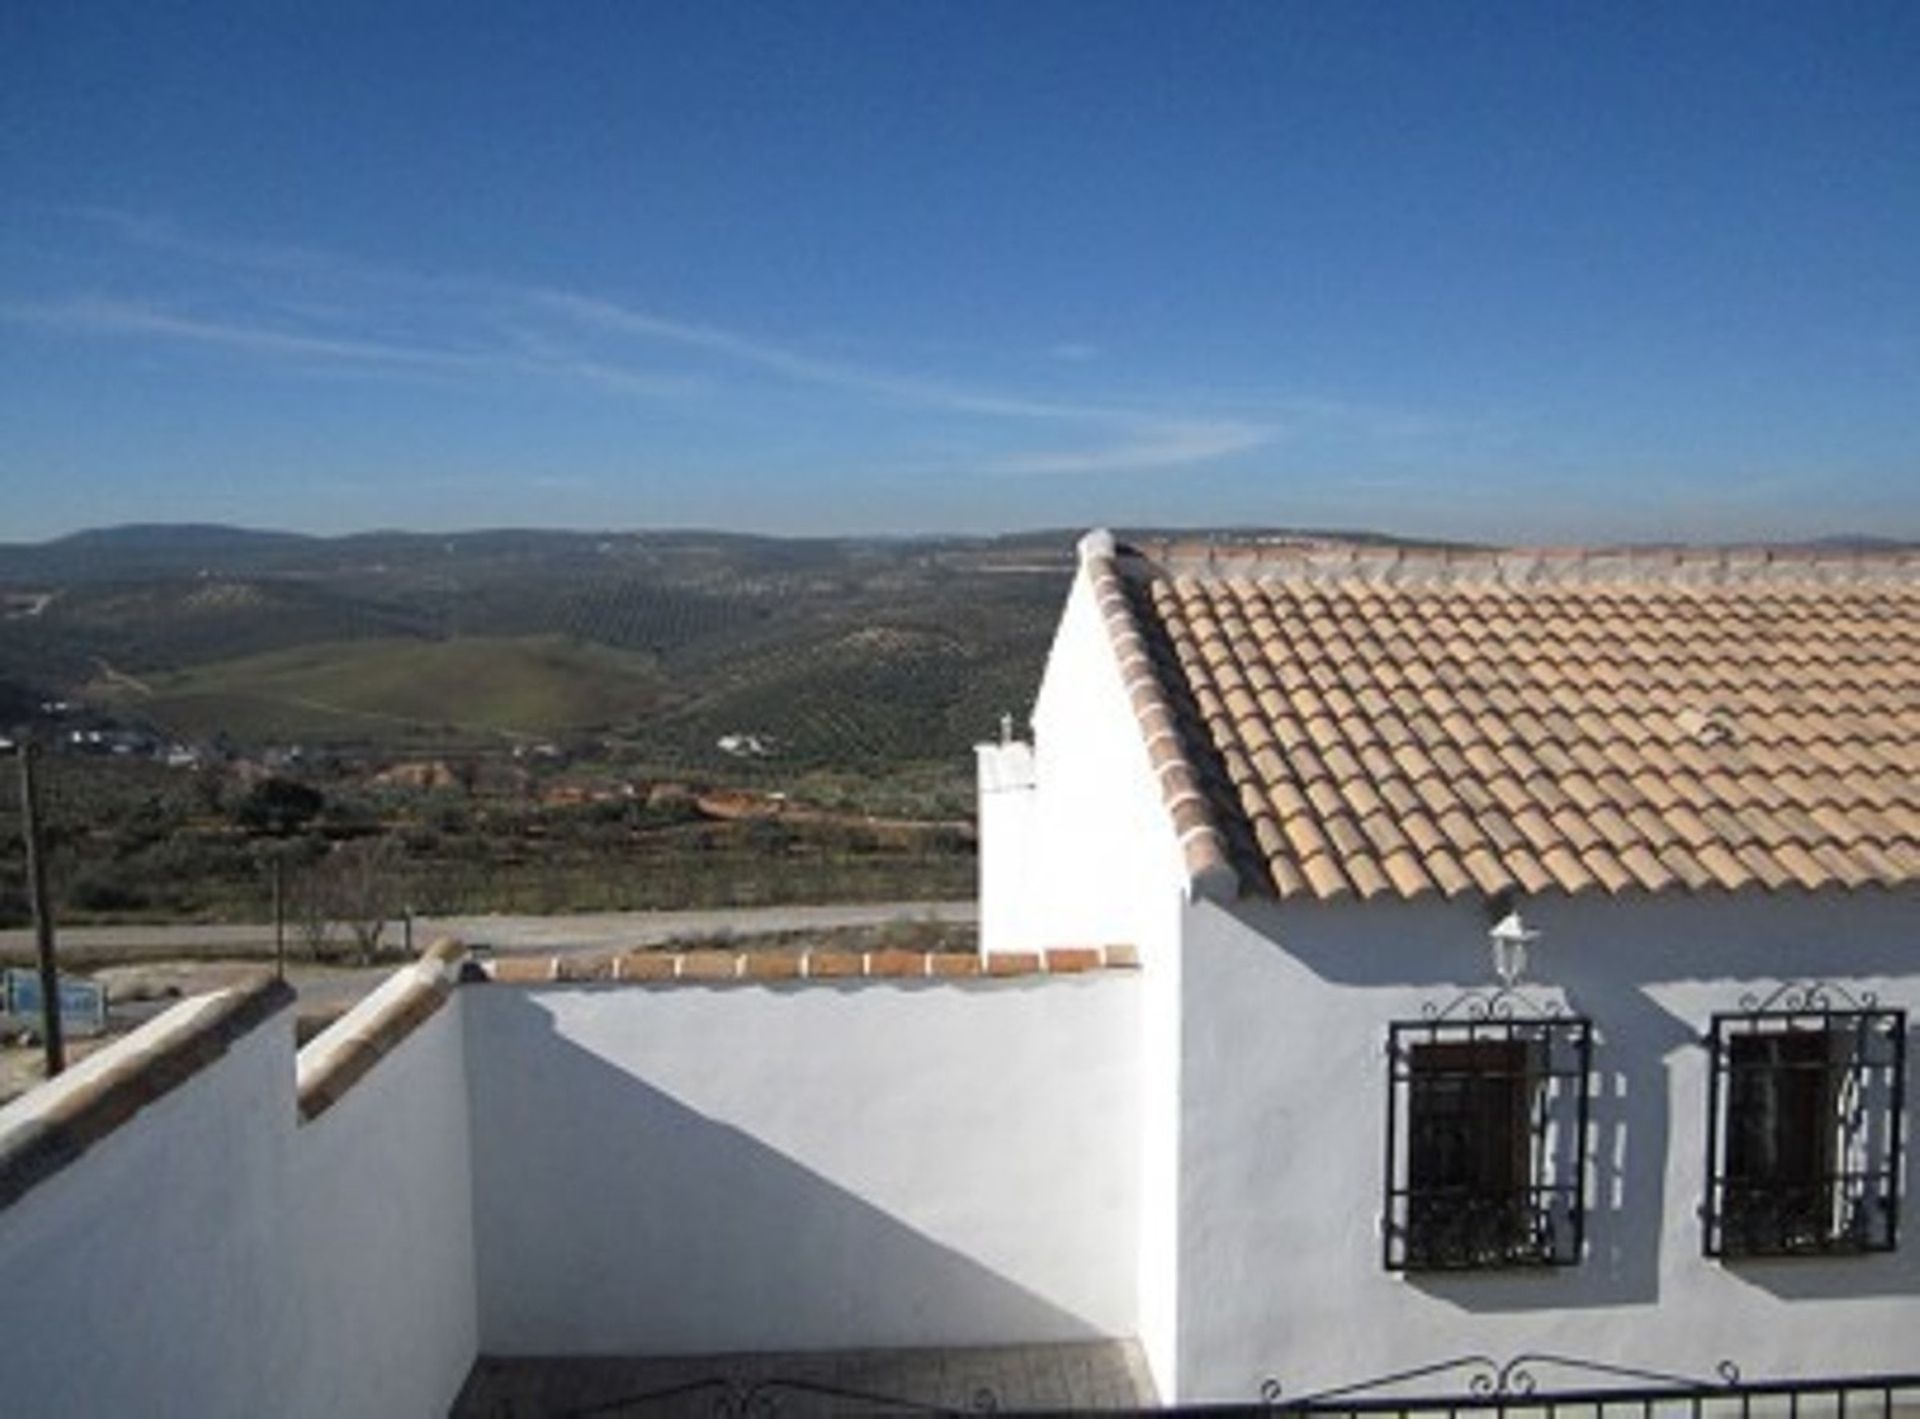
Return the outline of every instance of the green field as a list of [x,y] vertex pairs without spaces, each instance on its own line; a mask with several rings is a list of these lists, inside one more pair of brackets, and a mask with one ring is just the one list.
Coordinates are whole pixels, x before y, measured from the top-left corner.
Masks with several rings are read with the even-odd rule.
[[630,721],[660,699],[662,678],[654,658],[554,634],[515,637],[462,637],[445,640],[384,639],[321,642],[140,677],[150,693],[122,681],[91,684],[86,693],[150,721],[173,736],[193,740],[223,733],[233,738],[324,742],[535,738]]

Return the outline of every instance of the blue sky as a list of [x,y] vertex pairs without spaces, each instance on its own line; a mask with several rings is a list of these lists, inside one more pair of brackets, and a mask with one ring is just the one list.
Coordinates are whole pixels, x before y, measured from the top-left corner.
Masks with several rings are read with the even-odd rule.
[[1920,5],[1194,4],[7,5],[0,25],[0,541],[132,520],[216,520],[285,528],[702,525],[789,532],[940,531],[1135,523],[1329,525],[1525,541],[1789,536],[1861,531],[1920,537]]

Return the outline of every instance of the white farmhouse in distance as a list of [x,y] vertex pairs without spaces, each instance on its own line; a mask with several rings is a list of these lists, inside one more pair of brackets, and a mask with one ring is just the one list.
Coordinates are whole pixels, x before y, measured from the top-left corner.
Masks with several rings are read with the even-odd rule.
[[8,1414],[485,1414],[959,1410],[986,1388],[1004,1411],[1213,1403],[1322,1411],[1591,1412],[1597,1390],[1647,1413],[1892,1413],[1920,1403],[1920,1262],[1909,1214],[1909,1011],[1920,996],[1920,563],[1899,557],[1395,552],[1319,545],[1120,545],[1101,532],[1087,539],[1033,715],[1034,740],[981,746],[981,953],[654,951],[473,961],[445,942],[295,1055],[286,991],[267,982],[192,1000],[0,1112],[0,1325],[11,1343],[0,1386]]

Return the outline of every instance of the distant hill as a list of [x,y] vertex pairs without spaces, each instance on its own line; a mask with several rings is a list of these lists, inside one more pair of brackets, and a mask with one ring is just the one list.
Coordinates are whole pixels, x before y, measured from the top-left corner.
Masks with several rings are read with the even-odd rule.
[[1030,702],[1073,562],[1073,532],[1002,538],[779,538],[703,532],[595,533],[493,530],[444,535],[387,531],[324,539],[214,527],[128,527],[85,533],[34,546],[0,546],[0,678],[35,694],[63,695],[180,738],[394,747],[449,742],[506,747],[532,736],[612,735],[653,760],[694,770],[743,768],[717,745],[729,733],[767,735],[780,768],[964,767],[968,745]]
[[66,579],[141,576],[194,571],[210,565],[228,567],[268,565],[285,552],[317,540],[299,534],[250,530],[215,524],[130,524],[121,526],[86,530],[38,544],[0,544],[0,581],[52,576]]
[[98,549],[111,549],[134,554],[150,553],[167,554],[196,551],[227,551],[310,542],[316,539],[304,534],[248,529],[222,524],[130,524],[83,530],[40,544],[73,552]]
[[1920,542],[1862,534],[1842,534],[1809,540],[1796,545],[1817,551],[1830,551],[1876,553],[1913,551],[1920,548]]
[[[990,537],[792,539],[699,531],[601,533],[502,529],[446,534],[381,531],[334,538],[199,525],[109,527],[34,545],[0,544],[0,714],[17,714],[46,694],[75,698],[178,737],[418,748],[425,741],[507,746],[531,736],[610,735],[650,759],[695,770],[741,770],[717,744],[727,734],[766,736],[781,768],[964,770],[969,745],[1029,708],[1074,563],[1075,528]],[[1261,535],[1412,545],[1380,534],[1272,529]],[[1820,551],[1912,548],[1871,537],[1833,537],[1811,545]],[[1247,529],[1180,529],[1182,539],[1249,535]]]

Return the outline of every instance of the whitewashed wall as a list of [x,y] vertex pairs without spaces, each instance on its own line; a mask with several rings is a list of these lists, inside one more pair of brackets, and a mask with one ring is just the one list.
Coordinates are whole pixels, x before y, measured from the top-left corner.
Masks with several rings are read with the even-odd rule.
[[1140,1230],[1135,1245],[1140,1303],[1139,1340],[1161,1395],[1172,1394],[1178,1383],[1175,1309],[1179,1283],[1177,1243],[1181,957],[1178,945],[1186,879],[1178,845],[1088,577],[1076,575],[1052,648],[1034,710],[1036,790],[1026,821],[1026,862],[1019,905],[1010,913],[992,899],[982,900],[982,921],[1005,936],[982,935],[988,949],[1014,949],[1081,942],[1117,942],[1136,946],[1143,960],[1139,1032],[1131,1047],[1142,1063],[1137,1167],[1140,1175]]
[[1035,852],[1034,819],[1038,799],[1032,746],[1025,742],[979,744],[975,748],[977,796],[979,939],[981,953],[1012,948],[1010,943],[1028,938],[1026,924],[1044,869]]
[[[1013,939],[987,943],[995,950],[1082,943],[1128,943],[1144,949],[1170,943],[1176,921],[1167,904],[1178,901],[1186,881],[1178,844],[1149,763],[1146,748],[1088,578],[1076,575],[1048,661],[1033,713],[1036,798],[1032,813],[1027,894]],[[1140,939],[1165,931],[1164,942]]]
[[297,1123],[291,1013],[265,1023],[180,1087],[159,1099],[0,1213],[1,1411],[25,1419],[165,1413],[255,1419],[260,1415],[405,1417],[446,1411],[473,1361],[475,1325],[457,1010],[443,1010],[387,1057],[329,1112],[307,1126]]
[[631,1354],[1067,1340],[1135,1333],[1138,1104],[1138,976],[1113,973],[953,985],[931,982],[648,988],[634,986],[474,987],[461,991],[469,1038],[481,1348],[488,1353]]
[[295,1200],[289,1192],[295,1123],[291,1027],[274,1022],[242,1038],[226,1054],[0,1212],[0,1332],[6,1348],[0,1398],[7,1413],[29,1419],[166,1411],[236,1419],[281,1411],[292,1383],[306,1302],[297,1289],[297,1247],[288,1243]]
[[1920,893],[1750,894],[1595,901],[1546,897],[1523,908],[1543,933],[1531,974],[1595,1024],[1596,1086],[1587,1256],[1579,1266],[1543,1272],[1414,1277],[1384,1272],[1380,1253],[1387,1024],[1491,979],[1479,905],[1194,906],[1187,915],[1181,1171],[1180,1399],[1246,1399],[1271,1375],[1291,1394],[1469,1353],[1554,1352],[1704,1376],[1730,1358],[1751,1378],[1910,1370],[1920,1358],[1920,1252],[1909,1173],[1900,1251],[1887,1255],[1724,1265],[1701,1257],[1707,1054],[1698,1041],[1711,1015],[1785,979],[1828,978],[1877,992],[1883,1004],[1920,1009]]
[[319,1416],[444,1414],[471,1367],[478,1349],[464,1034],[458,994],[318,1116],[298,1129],[294,1159],[306,1332],[294,1389],[303,1405],[279,1411]]

